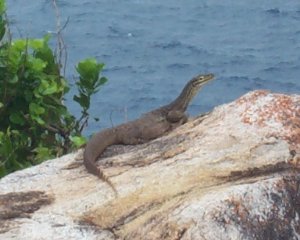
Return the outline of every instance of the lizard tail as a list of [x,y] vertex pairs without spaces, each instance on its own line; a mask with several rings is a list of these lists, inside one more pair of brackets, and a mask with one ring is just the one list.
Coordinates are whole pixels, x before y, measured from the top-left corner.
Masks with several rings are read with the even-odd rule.
[[99,178],[105,182],[111,187],[117,197],[118,195],[118,193],[113,183],[112,182],[104,173],[100,168],[97,168],[98,172],[98,174],[97,174]]
[[111,181],[102,171],[102,170],[97,167],[96,162],[97,159],[101,154],[108,146],[113,145],[118,143],[116,132],[111,129],[107,129],[105,130],[100,132],[94,135],[91,139],[87,144],[84,151],[84,156],[83,154],[84,161],[83,161],[85,166],[88,171],[89,172],[97,176],[111,187],[116,194],[118,194],[117,193],[116,189]]

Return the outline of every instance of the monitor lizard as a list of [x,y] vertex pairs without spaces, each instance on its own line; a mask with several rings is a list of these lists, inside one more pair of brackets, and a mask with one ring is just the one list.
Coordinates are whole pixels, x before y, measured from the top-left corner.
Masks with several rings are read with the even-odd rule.
[[141,144],[161,136],[175,128],[183,124],[187,121],[187,116],[185,112],[192,99],[199,91],[202,86],[214,78],[214,74],[207,74],[203,75],[199,75],[193,78],[186,84],[181,93],[175,100],[168,104],[144,114],[138,119],[110,128],[106,129],[95,134],[92,137],[88,142],[85,148],[83,157],[85,166],[88,171],[89,172],[97,176],[111,186],[115,193],[117,192],[113,184],[108,177],[104,175],[100,168],[97,167],[96,162],[97,159],[105,149],[109,146],[117,144],[132,145]]

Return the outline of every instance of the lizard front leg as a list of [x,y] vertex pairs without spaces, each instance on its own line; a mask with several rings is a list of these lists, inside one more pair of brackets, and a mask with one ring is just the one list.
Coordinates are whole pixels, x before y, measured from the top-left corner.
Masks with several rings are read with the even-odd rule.
[[184,112],[177,110],[171,110],[173,111],[168,112],[167,117],[166,117],[169,122],[174,123],[178,123],[183,124],[187,122],[188,118],[188,117]]

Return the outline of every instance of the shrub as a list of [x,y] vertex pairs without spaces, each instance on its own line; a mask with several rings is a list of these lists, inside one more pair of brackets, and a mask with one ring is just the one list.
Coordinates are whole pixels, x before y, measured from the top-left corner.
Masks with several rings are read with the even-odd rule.
[[108,80],[100,75],[105,64],[99,63],[94,59],[87,59],[79,62],[76,68],[79,75],[79,79],[76,84],[79,93],[72,98],[81,106],[81,115],[78,120],[70,113],[64,103],[64,97],[69,89],[68,81],[61,75],[61,66],[58,62],[54,52],[49,45],[50,34],[40,39],[21,39],[11,40],[5,13],[5,0],[0,0],[0,177],[13,171],[37,164],[44,160],[64,154],[84,144],[86,140],[82,135],[82,130],[88,124],[90,101],[92,95],[99,91],[100,86]]

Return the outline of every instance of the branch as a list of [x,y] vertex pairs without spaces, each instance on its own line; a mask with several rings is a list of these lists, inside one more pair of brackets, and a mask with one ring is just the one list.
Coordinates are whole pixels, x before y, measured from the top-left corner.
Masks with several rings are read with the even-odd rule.
[[52,2],[56,17],[56,24],[57,44],[56,51],[57,61],[58,63],[60,68],[62,68],[63,72],[63,76],[65,76],[67,59],[67,54],[66,45],[63,38],[62,33],[62,32],[66,27],[69,21],[69,18],[67,18],[67,20],[62,27],[61,22],[61,16],[57,5],[56,0],[52,0]]

